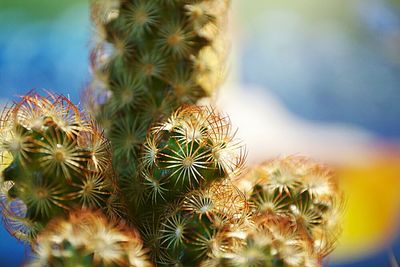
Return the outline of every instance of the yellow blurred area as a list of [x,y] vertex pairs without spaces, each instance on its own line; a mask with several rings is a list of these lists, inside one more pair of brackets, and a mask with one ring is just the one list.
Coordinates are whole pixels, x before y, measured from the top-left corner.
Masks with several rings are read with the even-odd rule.
[[360,166],[346,166],[338,167],[338,171],[347,200],[344,220],[343,225],[343,232],[336,250],[333,256],[336,259],[346,259],[358,257],[373,251],[390,241],[391,237],[394,237],[398,228],[398,223],[400,208],[400,158],[389,158],[387,159],[382,159]]
[[[8,166],[9,166],[13,159],[12,154],[6,151],[4,151],[0,153],[0,173],[2,173],[4,169]],[[1,179],[1,174],[0,176],[0,181]]]

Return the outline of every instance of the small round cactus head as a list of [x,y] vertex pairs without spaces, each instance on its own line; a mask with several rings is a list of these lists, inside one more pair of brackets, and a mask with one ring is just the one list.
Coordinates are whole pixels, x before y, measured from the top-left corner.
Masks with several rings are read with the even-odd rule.
[[[333,250],[341,230],[340,227],[344,204],[343,194],[339,187],[337,178],[334,172],[327,167],[300,156],[290,156],[283,158],[275,159],[264,163],[251,169],[237,181],[238,186],[247,193],[249,200],[253,207],[253,220],[258,229],[263,229],[273,234],[271,251],[280,257],[284,262],[290,266],[319,266],[323,258]],[[296,250],[302,252],[301,258],[294,260],[297,256],[288,254],[286,249],[281,250],[275,246],[276,233],[280,233],[282,229],[293,229],[285,225],[294,226],[293,235],[300,245]],[[316,265],[312,265],[312,262],[319,263]]]
[[89,210],[75,210],[70,213],[67,219],[63,218],[58,218],[51,221],[39,235],[33,248],[34,253],[33,260],[27,265],[31,267],[52,266],[77,266],[88,267],[92,266],[107,267],[123,266],[142,267],[149,267],[153,266],[148,259],[147,252],[143,247],[139,234],[134,230],[118,224],[108,221],[106,217],[98,211],[94,212]]
[[146,187],[145,197],[154,201],[175,199],[179,195],[183,195],[188,191],[208,186],[211,182],[221,181],[238,173],[241,169],[245,160],[245,149],[234,137],[229,119],[210,108],[195,106],[186,106],[177,110],[167,121],[156,126],[150,130],[142,150],[141,167]]
[[174,205],[171,209],[167,209],[162,219],[159,241],[160,243],[160,254],[157,260],[159,263],[168,266],[175,264],[182,266],[194,266],[212,258],[216,255],[227,252],[237,245],[238,240],[232,233],[246,229],[248,225],[249,206],[244,194],[239,191],[229,180],[226,180],[212,183],[207,188],[195,190],[188,193],[178,205]]
[[295,226],[288,221],[283,220],[279,222],[269,222],[268,226],[256,223],[253,227],[239,233],[234,233],[237,239],[236,246],[231,247],[231,251],[215,254],[201,266],[243,267],[261,267],[265,266],[280,267],[316,267],[321,266],[320,258],[315,253],[309,242],[303,239],[297,231]]
[[2,167],[1,182],[2,194],[1,201],[7,227],[11,233],[20,238],[29,240],[35,233],[37,229],[43,227],[51,218],[66,213],[72,208],[78,207],[103,209],[111,216],[115,215],[113,206],[117,205],[115,200],[110,201],[110,196],[118,190],[111,164],[111,152],[109,143],[95,123],[85,116],[64,96],[49,94],[46,98],[33,93],[23,97],[10,108],[5,109],[1,118],[0,133],[0,148]]

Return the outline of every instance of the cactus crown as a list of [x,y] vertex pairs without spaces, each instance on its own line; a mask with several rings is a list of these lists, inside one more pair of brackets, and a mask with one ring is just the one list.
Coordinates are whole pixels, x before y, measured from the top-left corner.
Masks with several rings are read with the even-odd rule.
[[114,214],[112,206],[114,200],[111,196],[117,193],[118,189],[113,171],[110,167],[111,163],[111,153],[110,144],[94,122],[79,112],[77,108],[65,97],[52,94],[45,98],[33,93],[22,97],[21,101],[4,111],[1,120],[1,153],[9,158],[9,165],[3,171],[3,178],[6,182],[3,187],[2,198],[3,209],[7,216],[11,232],[21,237],[25,234],[28,241],[38,228],[46,225],[51,218],[65,214],[69,209],[78,207],[102,209],[109,214]]

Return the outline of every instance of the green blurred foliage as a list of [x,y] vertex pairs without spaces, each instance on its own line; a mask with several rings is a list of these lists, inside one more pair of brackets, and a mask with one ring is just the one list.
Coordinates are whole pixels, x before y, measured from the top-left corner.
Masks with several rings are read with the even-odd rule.
[[23,12],[26,20],[34,19],[37,20],[45,20],[54,18],[58,16],[70,7],[79,4],[84,4],[88,5],[88,0],[26,0],[0,0],[0,12],[5,11],[16,11]]

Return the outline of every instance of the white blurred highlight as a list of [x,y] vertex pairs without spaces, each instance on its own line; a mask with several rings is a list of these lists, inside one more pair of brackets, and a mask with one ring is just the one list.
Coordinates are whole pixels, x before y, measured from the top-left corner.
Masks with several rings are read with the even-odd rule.
[[239,128],[238,135],[247,146],[249,152],[248,163],[256,163],[274,157],[282,155],[301,154],[323,161],[342,165],[355,164],[367,164],[386,151],[385,146],[381,147],[377,145],[379,141],[373,135],[362,129],[347,124],[314,122],[303,119],[289,112],[279,101],[276,97],[268,93],[266,88],[251,88],[240,85],[227,84],[221,91],[218,99],[217,106],[229,115],[234,125]]

